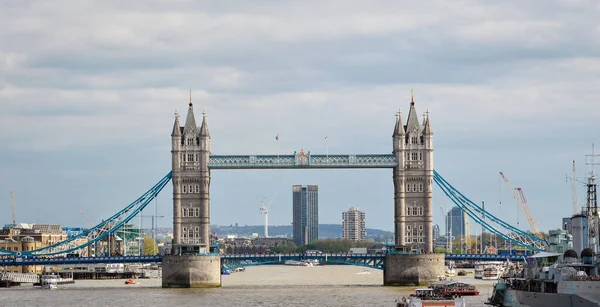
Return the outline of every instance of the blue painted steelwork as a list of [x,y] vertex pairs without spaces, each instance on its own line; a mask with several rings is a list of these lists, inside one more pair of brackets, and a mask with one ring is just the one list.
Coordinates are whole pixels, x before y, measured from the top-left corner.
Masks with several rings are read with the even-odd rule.
[[519,246],[537,251],[543,251],[544,247],[548,245],[547,241],[512,226],[486,211],[471,201],[451,185],[438,173],[434,170],[434,180],[446,195],[472,219],[492,233],[496,234],[505,240]]
[[480,254],[445,254],[445,260],[464,261],[506,261],[508,260],[512,262],[524,262],[524,256],[506,255]]
[[[276,156],[210,156],[209,167],[215,169],[236,169],[293,168],[391,168],[397,166],[394,155],[389,154],[375,155],[313,155],[301,153],[292,155]],[[24,256],[46,256],[61,255],[76,252],[105,238],[116,231],[142,211],[158,194],[171,179],[173,173],[169,172],[165,177],[160,180],[157,184],[125,208],[92,228],[84,230],[79,234],[75,234],[66,240],[37,250],[20,252],[7,250],[0,248],[0,255],[17,257]],[[434,180],[446,195],[470,217],[489,231],[516,245],[538,251],[543,250],[547,242],[512,226],[484,210],[464,196],[434,170]],[[355,263],[356,257],[344,258],[337,258],[340,263]],[[365,266],[380,266],[377,262]]]
[[47,256],[58,255],[76,252],[107,237],[115,232],[138,214],[154,199],[171,179],[173,173],[169,172],[166,176],[161,179],[158,183],[136,200],[109,218],[77,235],[60,242],[38,249],[31,251],[21,251],[21,252],[5,250],[0,248],[0,255],[21,256]]
[[39,265],[58,265],[81,264],[113,263],[158,263],[162,262],[162,256],[158,255],[152,256],[126,256],[104,257],[38,257],[34,256],[20,257],[15,257],[7,259],[0,259],[0,266],[16,266]]
[[[240,267],[274,264],[283,264],[288,260],[300,261],[313,259],[318,260],[322,263],[351,265],[368,267],[376,269],[384,269],[385,265],[385,254],[351,254],[347,253],[331,254],[321,254],[291,253],[289,254],[261,254],[239,255],[221,255],[221,260],[224,268],[229,269]],[[125,256],[103,257],[48,257],[28,256],[18,257],[10,256],[0,259],[0,266],[50,265],[88,264],[111,263],[158,263],[162,262],[162,255],[154,255],[152,256]],[[508,256],[504,255],[470,254],[446,254],[444,259],[458,261],[506,261],[507,259],[513,262],[524,261],[524,257],[515,255]]]
[[270,169],[325,168],[392,168],[397,166],[396,157],[392,154],[375,154],[353,155],[314,155],[301,153],[292,155],[211,155],[209,161],[209,169]]
[[81,227],[62,227],[62,230],[66,232],[68,238],[72,237],[77,236],[82,234],[86,229]]

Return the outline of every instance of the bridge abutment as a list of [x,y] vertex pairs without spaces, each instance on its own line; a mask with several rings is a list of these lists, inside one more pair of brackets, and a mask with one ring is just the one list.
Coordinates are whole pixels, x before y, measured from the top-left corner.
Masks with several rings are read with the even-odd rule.
[[384,286],[414,286],[425,285],[429,282],[438,281],[440,276],[444,276],[445,262],[445,254],[387,254],[386,257],[384,271]]
[[210,288],[221,287],[221,261],[220,256],[178,255],[165,255],[162,259],[162,288]]

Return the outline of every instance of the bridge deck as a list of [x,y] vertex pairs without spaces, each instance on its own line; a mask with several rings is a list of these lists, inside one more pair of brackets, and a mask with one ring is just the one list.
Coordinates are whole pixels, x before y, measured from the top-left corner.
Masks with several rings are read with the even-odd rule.
[[318,155],[304,154],[303,153],[291,155],[211,155],[209,161],[209,169],[296,169],[311,168],[315,169],[322,168],[392,168],[398,166],[394,154],[375,154],[353,155]]
[[[318,254],[310,253],[290,253],[288,254],[259,254],[237,255],[221,255],[221,258],[224,263],[240,263],[243,261],[252,261],[258,264],[277,263],[283,263],[288,260],[299,260],[316,259],[323,262],[369,266],[382,269],[385,261],[385,254],[361,254],[339,253],[322,253]],[[154,256],[126,256],[104,257],[21,257],[0,259],[0,266],[54,265],[84,264],[103,263],[158,263],[162,262],[162,255],[156,255]],[[458,261],[524,261],[524,256],[489,255],[483,254],[446,254],[444,259]]]

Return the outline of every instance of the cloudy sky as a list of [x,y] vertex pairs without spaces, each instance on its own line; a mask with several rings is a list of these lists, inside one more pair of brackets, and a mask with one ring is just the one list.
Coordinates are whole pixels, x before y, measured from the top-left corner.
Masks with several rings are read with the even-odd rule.
[[[17,222],[58,223],[71,226],[87,226],[80,210],[97,223],[138,197],[170,170],[170,136],[175,110],[185,113],[191,88],[198,118],[203,108],[208,114],[213,154],[258,154],[289,153],[302,148],[318,154],[326,151],[324,137],[328,136],[328,153],[390,153],[396,110],[408,111],[411,88],[415,88],[417,112],[430,111],[435,138],[435,167],[445,178],[476,202],[484,200],[492,213],[527,230],[528,224],[497,173],[503,170],[515,187],[522,187],[535,217],[543,230],[560,227],[560,217],[571,214],[571,185],[564,181],[574,159],[581,179],[590,169],[584,162],[600,132],[600,3],[596,0],[496,1],[248,1],[225,2],[173,0],[169,1],[23,1],[0,1],[0,196],[0,223],[11,223],[10,190],[15,189]],[[320,223],[341,223],[341,212],[355,205],[367,213],[367,227],[393,230],[393,189],[390,170],[258,171],[212,171],[211,222],[218,225],[264,223],[259,211],[262,198],[271,199],[269,223],[279,225],[292,223],[291,184],[318,184],[320,189]],[[156,202],[160,226],[171,226],[172,213],[170,185]],[[436,187],[434,198],[434,222],[443,223],[442,210],[452,205]],[[584,187],[578,185],[579,205],[584,203]]]

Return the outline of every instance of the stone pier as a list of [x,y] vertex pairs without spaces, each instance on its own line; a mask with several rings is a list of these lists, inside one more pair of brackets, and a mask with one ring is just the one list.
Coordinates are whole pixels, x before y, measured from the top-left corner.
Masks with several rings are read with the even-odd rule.
[[445,267],[445,254],[387,254],[384,271],[384,286],[418,286],[427,285],[427,283],[439,280],[439,276],[443,276]]
[[221,261],[220,256],[177,255],[165,255],[162,259],[162,288],[210,288],[221,287]]

